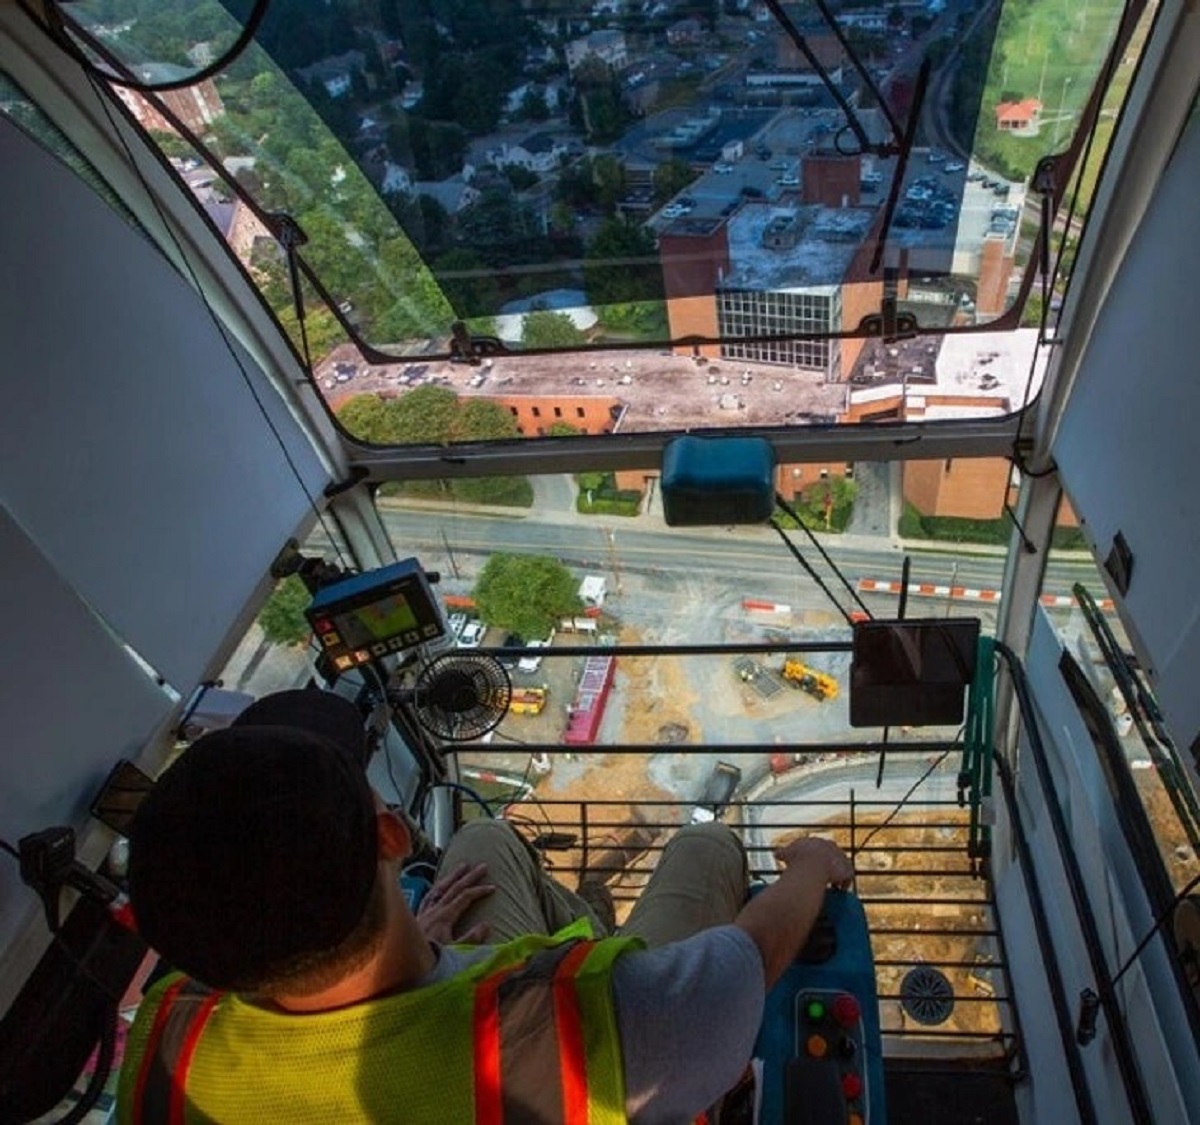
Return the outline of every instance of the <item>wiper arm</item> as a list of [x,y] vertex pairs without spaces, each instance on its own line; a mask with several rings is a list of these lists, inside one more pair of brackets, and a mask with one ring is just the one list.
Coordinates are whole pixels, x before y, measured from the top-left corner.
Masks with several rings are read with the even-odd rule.
[[899,145],[897,164],[886,202],[881,227],[869,269],[872,274],[879,269],[896,208],[904,176],[911,153],[931,71],[930,59],[926,58],[922,63],[917,76],[909,117]]
[[885,157],[897,153],[902,131],[879,90],[842,31],[824,0],[812,0],[847,54],[855,70],[875,97],[891,128],[893,140],[877,144],[871,142],[862,123],[854,109],[817,58],[803,34],[784,10],[779,0],[765,0],[766,5],[780,25],[817,74],[842,111],[859,144],[859,151]]

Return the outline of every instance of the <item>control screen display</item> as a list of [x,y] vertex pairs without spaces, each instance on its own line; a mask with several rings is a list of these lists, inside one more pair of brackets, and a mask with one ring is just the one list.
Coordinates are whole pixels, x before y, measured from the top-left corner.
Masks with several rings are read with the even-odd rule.
[[385,641],[418,627],[417,618],[404,593],[397,593],[344,613],[337,618],[337,630],[346,646],[350,648],[359,648],[376,642]]

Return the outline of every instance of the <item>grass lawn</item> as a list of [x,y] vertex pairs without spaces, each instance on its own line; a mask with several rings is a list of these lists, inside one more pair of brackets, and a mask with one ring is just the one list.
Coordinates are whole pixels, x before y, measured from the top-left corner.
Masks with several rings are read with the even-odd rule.
[[[1004,6],[991,60],[973,147],[980,161],[1016,179],[1027,178],[1041,156],[1066,146],[1114,35],[1122,7],[1118,0],[1010,0]],[[1041,127],[1037,136],[1019,137],[996,130],[994,110],[1002,101],[1035,98],[1042,102]],[[1116,76],[1127,84],[1129,68],[1122,67]]]

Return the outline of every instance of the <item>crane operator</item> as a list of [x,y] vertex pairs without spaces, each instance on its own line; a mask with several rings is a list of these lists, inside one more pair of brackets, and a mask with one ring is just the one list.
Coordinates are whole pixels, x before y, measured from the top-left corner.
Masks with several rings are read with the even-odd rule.
[[504,821],[468,822],[448,844],[433,887],[414,915],[399,885],[399,870],[414,845],[408,821],[388,808],[367,782],[364,725],[355,705],[329,692],[299,689],[262,698],[228,728],[203,735],[164,773],[138,812],[130,837],[129,894],[141,934],[174,970],[149,990],[130,1032],[117,1095],[120,1122],[400,1122],[416,1125],[586,1125],[695,1122],[740,1078],[751,1056],[766,992],[806,942],[829,884],[845,886],[854,874],[848,858],[828,840],[804,837],[780,849],[781,877],[748,902],[746,857],[734,832],[719,823],[683,827],[667,845],[648,886],[619,933],[600,896],[580,897],[546,875],[534,850]]

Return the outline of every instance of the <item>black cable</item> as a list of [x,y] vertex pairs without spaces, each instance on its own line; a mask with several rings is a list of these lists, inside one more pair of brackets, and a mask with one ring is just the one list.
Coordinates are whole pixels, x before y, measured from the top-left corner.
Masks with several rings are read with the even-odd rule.
[[1125,973],[1138,958],[1146,946],[1178,906],[1200,882],[1200,874],[1190,880],[1155,920],[1152,926],[1130,955],[1111,981],[1111,988],[1115,987]]
[[[338,541],[326,523],[324,514],[308,487],[285,442],[253,383],[252,379],[225,328],[212,306],[180,239],[144,175],[130,145],[115,120],[108,98],[91,72],[84,70],[112,131],[120,142],[131,168],[141,184],[162,225],[173,244],[192,284],[263,419],[275,440],[285,461],[337,555],[339,564],[345,569],[350,569]],[[310,366],[307,373],[311,381],[313,374]]]
[[[874,836],[891,822],[894,817],[899,814],[917,790],[928,778],[932,773],[948,756],[953,747],[943,752],[931,763],[923,774],[915,782],[883,821],[874,827],[862,841],[858,843],[851,853],[851,858],[859,853]],[[957,742],[961,735],[964,728],[960,728],[955,740]]]
[[52,1125],[75,1125],[88,1115],[100,1097],[111,1073],[114,1060],[120,1014],[119,999],[113,1000],[106,1013],[102,1024],[98,1052],[93,1070],[86,1087],[78,1101],[67,1114],[53,1122]]
[[6,840],[0,837],[0,849],[6,852],[19,861],[20,861],[20,854],[18,850]]
[[873,615],[857,592],[845,577],[836,563],[826,551],[810,528],[805,525],[791,505],[785,500],[781,494],[776,493],[775,499],[777,505],[783,509],[799,526],[825,562],[868,618],[873,618]]
[[479,805],[491,819],[495,819],[496,815],[491,806],[481,795],[469,786],[458,782],[446,781],[439,781],[434,783],[429,787],[430,791],[440,788],[444,788],[462,793],[475,803]]
[[[129,78],[121,78],[98,67],[76,43],[68,29],[68,22],[60,9],[61,0],[44,0],[45,23],[31,10],[26,0],[18,0],[19,4],[34,21],[44,28],[49,37],[81,66],[89,77],[95,75],[107,82],[140,93],[151,94],[189,88],[213,77],[236,61],[251,43],[270,5],[270,0],[256,0],[242,31],[224,54],[199,70],[191,73],[187,77],[166,82],[151,83]],[[90,34],[73,21],[69,21],[72,28],[94,48],[99,49]],[[130,64],[121,63],[127,70]]]

